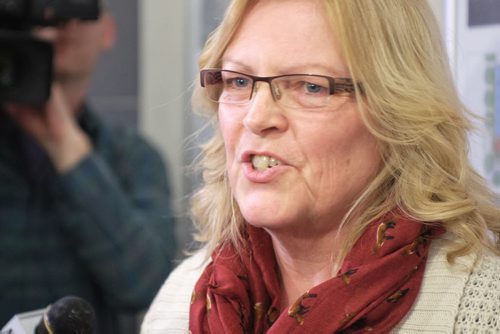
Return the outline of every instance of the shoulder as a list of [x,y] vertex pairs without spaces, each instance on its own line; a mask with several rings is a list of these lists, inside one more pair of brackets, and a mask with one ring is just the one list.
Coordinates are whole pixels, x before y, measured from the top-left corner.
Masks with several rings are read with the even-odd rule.
[[207,264],[205,250],[200,250],[195,254],[183,261],[170,275],[159,291],[152,304],[147,312],[141,327],[141,334],[178,333],[187,333],[188,331],[190,301],[193,289],[199,277]]
[[498,317],[498,310],[500,310],[500,257],[490,254],[486,254],[471,274],[467,283],[465,286],[463,295],[459,305],[455,330],[458,332],[466,332],[473,329],[482,332],[500,332],[500,320]]
[[[500,309],[500,258],[487,253],[477,264],[472,256],[459,258],[454,266],[449,265],[446,259],[445,241],[437,240],[432,243],[420,292],[411,310],[394,331],[398,333],[417,332],[436,332],[445,333],[468,332],[477,327],[472,327],[472,319],[479,317],[489,318],[496,317],[495,309]],[[491,293],[491,298],[490,308],[481,310],[484,305],[476,307],[471,304],[471,293],[477,296],[476,302],[480,302],[484,296],[480,294],[487,291]],[[496,327],[488,327],[500,329],[500,321]]]

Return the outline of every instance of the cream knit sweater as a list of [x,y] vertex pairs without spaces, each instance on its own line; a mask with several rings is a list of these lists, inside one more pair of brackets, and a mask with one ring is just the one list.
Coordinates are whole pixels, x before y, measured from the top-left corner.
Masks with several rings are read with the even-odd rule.
[[[486,255],[471,273],[467,268],[471,268],[474,264],[472,258],[460,258],[458,266],[450,267],[447,263],[442,241],[436,240],[432,244],[420,293],[410,312],[393,331],[393,333],[500,333],[500,258],[492,255]],[[184,261],[173,271],[157,295],[145,317],[140,334],[189,333],[188,324],[191,293],[198,278],[206,265],[204,261],[205,253],[201,251]]]

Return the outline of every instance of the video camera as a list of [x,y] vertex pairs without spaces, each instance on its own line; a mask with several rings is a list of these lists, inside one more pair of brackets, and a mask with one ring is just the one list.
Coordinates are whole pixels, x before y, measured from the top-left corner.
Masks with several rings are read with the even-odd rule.
[[54,26],[72,19],[87,20],[97,20],[100,14],[101,0],[0,0],[0,103],[9,102],[28,104],[36,104],[43,103],[49,98],[52,80],[52,66],[53,51],[51,43],[33,37],[31,32],[34,27],[41,26]]

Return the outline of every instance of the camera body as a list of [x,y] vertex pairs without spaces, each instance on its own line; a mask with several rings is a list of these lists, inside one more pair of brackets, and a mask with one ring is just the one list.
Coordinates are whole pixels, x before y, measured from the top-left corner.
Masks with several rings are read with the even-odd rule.
[[39,104],[45,102],[49,97],[53,74],[52,66],[53,52],[51,44],[33,37],[31,32],[34,27],[41,26],[53,26],[72,19],[87,20],[97,20],[101,10],[101,4],[99,0],[0,0],[0,103],[9,102],[27,104]]

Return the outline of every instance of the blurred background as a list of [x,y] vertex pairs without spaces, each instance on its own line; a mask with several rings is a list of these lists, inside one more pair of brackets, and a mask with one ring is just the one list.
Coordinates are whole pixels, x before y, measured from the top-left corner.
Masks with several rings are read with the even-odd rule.
[[[118,122],[137,127],[162,153],[169,162],[169,175],[173,192],[174,206],[178,216],[177,233],[179,249],[179,258],[183,256],[182,251],[191,239],[191,226],[186,213],[189,195],[198,184],[199,178],[186,170],[185,166],[191,163],[197,152],[194,142],[186,139],[202,125],[202,120],[190,114],[190,98],[193,82],[198,70],[197,65],[197,56],[209,32],[215,28],[227,4],[225,0],[150,0],[146,1],[130,0],[108,0],[109,4],[115,17],[118,31],[116,45],[112,50],[102,55],[94,74],[90,92],[90,103],[104,118],[112,122]],[[203,134],[197,138],[197,142],[203,141]]]
[[[191,226],[186,215],[189,194],[198,186],[199,178],[192,174],[186,174],[185,166],[192,161],[197,152],[194,145],[204,139],[203,133],[195,142],[185,140],[203,125],[201,120],[190,113],[190,96],[194,79],[197,74],[197,56],[208,34],[218,23],[228,1],[222,0],[109,0],[118,24],[118,39],[116,47],[102,58],[94,77],[91,93],[91,102],[96,109],[104,111],[103,116],[114,121],[125,122],[139,128],[168,159],[170,168],[169,173],[174,193],[174,204],[179,217],[177,231],[180,247],[184,248],[190,240]],[[480,173],[486,178],[496,192],[500,193],[500,0],[428,0],[439,22],[448,49],[450,61],[457,86],[467,107],[482,118],[476,120],[477,133],[471,136],[471,160]]]

